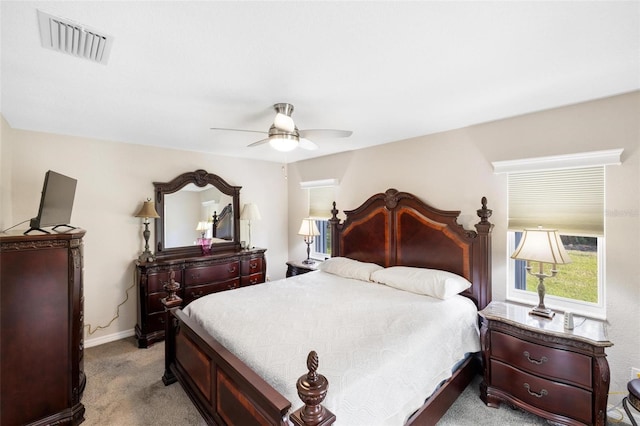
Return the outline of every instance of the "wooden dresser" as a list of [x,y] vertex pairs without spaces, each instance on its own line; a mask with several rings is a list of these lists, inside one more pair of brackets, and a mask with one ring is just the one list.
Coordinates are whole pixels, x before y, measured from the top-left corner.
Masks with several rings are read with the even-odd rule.
[[169,258],[148,262],[135,261],[138,291],[138,309],[137,322],[135,330],[139,348],[145,348],[156,342],[164,339],[165,315],[160,299],[168,296],[163,287],[173,271],[175,281],[181,285],[177,294],[183,301],[183,307],[194,300],[208,294],[261,283],[265,282],[266,270],[265,249],[257,249],[214,253],[206,256]]
[[84,419],[85,408],[80,401],[86,382],[83,367],[83,243],[84,230],[77,229],[71,232],[42,235],[0,234],[0,331],[1,335],[0,356],[0,425],[80,424]]
[[556,314],[553,320],[530,315],[530,308],[503,302],[493,302],[481,311],[481,339],[484,367],[484,380],[480,386],[480,396],[487,405],[497,407],[503,401],[540,416],[559,424],[574,425],[605,425],[610,372],[604,349],[613,345],[607,338],[605,324],[601,321],[575,317],[575,329],[564,330],[563,314]]

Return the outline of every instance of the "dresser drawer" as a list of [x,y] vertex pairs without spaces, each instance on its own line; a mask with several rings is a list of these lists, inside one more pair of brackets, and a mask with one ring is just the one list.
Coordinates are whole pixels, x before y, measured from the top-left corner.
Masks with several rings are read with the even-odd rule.
[[590,357],[565,350],[551,348],[526,341],[500,332],[491,331],[491,357],[500,360],[505,363],[529,372],[584,387],[588,389],[592,389],[592,366]]
[[210,284],[197,286],[193,286],[185,287],[184,292],[184,297],[183,297],[185,305],[196,299],[206,295],[212,293],[234,289],[239,287],[240,280],[237,276],[236,278],[221,282]]
[[247,286],[259,284],[264,282],[265,281],[264,276],[262,273],[258,273],[247,276],[243,276],[241,280],[241,286]]
[[495,360],[491,360],[491,381],[493,386],[507,392],[514,397],[531,406],[540,408],[548,412],[576,419],[587,424],[592,424],[592,393],[569,385],[544,379],[525,372]]
[[148,328],[147,332],[150,333],[160,331],[164,332],[165,328],[166,317],[166,312],[158,312],[148,315]]
[[231,262],[199,267],[191,267],[184,270],[184,287],[197,284],[203,284],[218,281],[224,281],[239,277],[239,260]]
[[147,301],[147,314],[161,313],[165,312],[164,306],[160,300],[168,296],[166,292],[162,292],[160,293],[155,293],[148,296]]
[[261,273],[263,269],[263,258],[253,258],[242,261],[242,275],[249,275],[259,273]]
[[[165,291],[163,287],[165,283],[169,282],[170,276],[171,271],[165,271],[163,272],[153,273],[147,274],[147,293],[150,294],[158,292],[163,292]],[[175,270],[175,275],[174,277],[175,281],[182,284],[182,271],[178,270]]]

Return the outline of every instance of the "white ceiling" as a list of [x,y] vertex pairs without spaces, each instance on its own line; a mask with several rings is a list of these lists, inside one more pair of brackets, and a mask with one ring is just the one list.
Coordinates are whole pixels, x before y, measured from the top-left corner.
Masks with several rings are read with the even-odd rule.
[[[400,140],[640,89],[640,2],[544,2],[362,2],[324,2],[104,1],[53,2],[1,1],[1,112],[13,128],[275,161],[288,162]],[[115,37],[108,64],[102,65],[41,47],[36,9],[83,24]],[[209,127],[227,127],[267,131],[274,118],[272,104],[285,101],[295,105],[293,117],[299,129],[327,128],[353,130],[349,139],[315,140],[321,147],[316,151],[296,150],[286,154],[275,151],[267,145],[251,148],[245,146],[263,137],[257,134],[213,131]]]

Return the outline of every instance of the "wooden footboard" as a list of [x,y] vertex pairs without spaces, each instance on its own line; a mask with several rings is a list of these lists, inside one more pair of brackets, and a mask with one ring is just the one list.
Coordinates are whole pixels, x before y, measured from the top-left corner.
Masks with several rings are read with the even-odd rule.
[[166,370],[163,379],[165,384],[179,381],[208,424],[249,425],[277,425],[284,424],[291,404],[273,388],[235,356],[214,339],[209,336],[204,329],[194,323],[179,309],[172,309],[169,315],[171,324],[167,329],[166,343],[169,357],[166,361]]
[[[286,425],[291,403],[239,359],[213,338],[200,326],[194,322],[179,309],[168,306],[165,348],[165,373],[162,380],[167,385],[179,381],[192,401],[208,424],[225,425]],[[321,405],[327,387],[326,380],[323,386],[312,388],[309,400],[300,395],[307,404],[293,414],[294,424],[305,425],[331,425],[336,417]],[[324,378],[315,373],[317,358],[316,363],[298,382],[313,383],[314,376]]]

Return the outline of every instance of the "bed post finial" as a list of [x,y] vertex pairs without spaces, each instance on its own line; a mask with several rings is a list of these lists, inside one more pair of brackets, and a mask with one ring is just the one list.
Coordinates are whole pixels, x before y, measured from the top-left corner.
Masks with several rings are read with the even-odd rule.
[[334,424],[335,419],[335,415],[321,405],[326,396],[328,387],[328,381],[324,376],[317,373],[318,364],[318,356],[315,351],[311,351],[308,355],[307,360],[308,373],[300,377],[297,382],[298,395],[305,405],[293,413],[290,418],[293,423],[298,426],[322,426]]
[[332,214],[332,220],[338,221],[337,215],[339,211],[337,210],[336,206],[336,202],[334,201],[333,200],[331,212]]
[[492,214],[492,210],[487,208],[487,198],[483,196],[481,200],[482,208],[477,210],[477,214],[480,218],[481,219],[480,223],[484,224],[488,223],[488,219]]

